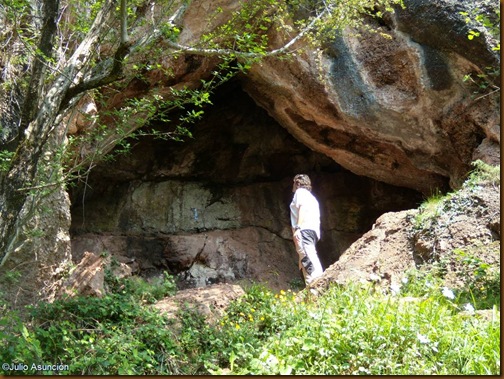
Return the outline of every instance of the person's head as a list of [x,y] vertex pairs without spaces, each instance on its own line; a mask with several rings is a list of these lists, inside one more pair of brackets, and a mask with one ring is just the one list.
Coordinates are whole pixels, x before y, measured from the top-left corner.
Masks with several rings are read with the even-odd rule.
[[299,174],[294,177],[293,182],[293,192],[300,188],[304,188],[310,191],[312,190],[311,183],[309,176],[304,174]]

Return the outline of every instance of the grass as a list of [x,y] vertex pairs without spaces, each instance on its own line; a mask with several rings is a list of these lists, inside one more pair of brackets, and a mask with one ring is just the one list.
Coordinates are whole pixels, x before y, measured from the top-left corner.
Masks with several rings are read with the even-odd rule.
[[[361,285],[333,286],[317,299],[304,292],[282,291],[275,293],[257,284],[250,286],[243,297],[230,304],[222,318],[215,324],[209,325],[201,315],[187,310],[180,311],[178,324],[155,310],[150,304],[163,297],[172,295],[175,290],[173,279],[168,275],[156,282],[148,283],[139,278],[116,279],[110,275],[106,276],[108,287],[112,293],[102,298],[75,298],[50,304],[42,303],[27,309],[28,317],[9,310],[8,304],[0,304],[0,359],[1,363],[29,365],[27,370],[4,370],[0,374],[53,374],[59,372],[31,369],[31,365],[44,363],[68,365],[68,370],[58,373],[78,375],[123,374],[148,375],[246,374],[263,375],[278,374],[341,375],[500,375],[500,273],[481,259],[482,254],[497,254],[499,245],[458,249],[437,261],[406,273],[400,287],[392,291]],[[475,189],[483,181],[494,186],[497,182],[497,171],[480,164],[465,184]],[[416,226],[434,221],[446,197],[440,195],[424,205],[425,218]],[[454,264],[462,286],[446,288],[445,275]]]
[[[282,298],[266,307],[264,314],[268,315],[268,334],[253,350],[252,357],[234,361],[234,365],[213,373],[250,374],[288,374],[333,375],[363,374],[374,375],[455,375],[496,374],[500,372],[499,360],[500,354],[500,324],[498,316],[491,320],[483,320],[474,315],[469,317],[462,313],[463,305],[444,297],[442,288],[433,286],[423,296],[409,302],[413,287],[410,283],[409,290],[398,296],[376,292],[370,287],[365,288],[354,286],[342,287],[334,286],[315,302],[304,304],[287,299],[282,302]],[[252,329],[259,330],[260,324]]]
[[[414,227],[416,230],[427,229],[435,223],[439,215],[440,215],[445,211],[445,207],[449,206],[450,200],[457,196],[457,192],[452,192],[444,194],[436,190],[432,195],[426,198],[424,202],[420,205],[418,214],[415,216],[414,223]],[[492,166],[485,163],[480,160],[475,160],[472,164],[474,168],[470,173],[464,183],[462,188],[477,190],[478,187],[482,185],[491,185],[496,186],[500,185],[500,166]]]
[[[201,315],[187,311],[180,313],[181,328],[175,329],[172,322],[146,304],[142,304],[132,292],[109,295],[101,299],[80,298],[32,307],[30,322],[23,322],[4,307],[4,316],[0,318],[0,336],[3,348],[0,354],[1,362],[69,364],[69,371],[62,374],[154,374],[158,375],[179,374],[286,374],[335,375],[359,374],[378,375],[475,375],[500,373],[500,320],[497,314],[499,289],[495,288],[493,316],[484,318],[476,314],[468,314],[466,300],[456,291],[444,288],[432,275],[414,273],[405,277],[400,293],[384,293],[372,287],[334,285],[318,299],[306,298],[308,294],[283,291],[276,294],[259,285],[252,285],[243,297],[230,305],[226,313],[216,325],[208,325]],[[22,374],[51,373],[31,371]]]

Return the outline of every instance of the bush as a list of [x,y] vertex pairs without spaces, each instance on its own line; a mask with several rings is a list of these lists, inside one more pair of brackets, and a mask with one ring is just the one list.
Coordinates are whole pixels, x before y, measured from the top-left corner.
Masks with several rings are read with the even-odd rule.
[[[216,324],[209,324],[202,315],[188,309],[179,311],[178,321],[167,319],[148,304],[155,297],[171,289],[171,277],[151,284],[132,279],[111,282],[116,292],[101,298],[76,298],[30,306],[28,320],[22,320],[19,314],[7,310],[6,304],[0,304],[3,315],[0,319],[1,361],[11,363],[47,363],[68,365],[69,369],[60,373],[78,375],[122,374],[149,375],[246,374],[265,375],[276,374],[343,375],[356,374],[379,375],[496,375],[500,373],[500,328],[499,307],[500,281],[470,255],[459,253],[460,258],[471,272],[479,272],[481,277],[470,280],[470,291],[450,289],[443,286],[443,262],[408,273],[401,286],[392,293],[383,293],[370,286],[348,285],[344,287],[335,285],[317,299],[305,292],[296,293],[289,290],[275,293],[260,285],[252,285],[243,297],[233,302]],[[26,374],[52,374],[51,370],[28,370],[16,373]],[[489,309],[485,318],[476,313],[483,305]]]
[[[179,363],[173,364],[174,357],[182,356],[170,327],[172,322],[149,307],[142,306],[143,290],[140,297],[137,290],[128,291],[128,285],[134,281],[125,281],[121,292],[108,295],[102,298],[80,297],[56,301],[52,303],[41,303],[35,306],[29,307],[28,322],[22,322],[20,317],[12,312],[7,312],[0,320],[0,337],[3,343],[0,358],[2,362],[23,363],[30,362],[29,369],[19,373],[26,374],[51,374],[51,371],[31,370],[31,364],[49,362],[53,364],[68,365],[70,370],[62,373],[91,375],[104,374],[179,374]],[[166,283],[162,283],[154,292],[166,290]]]

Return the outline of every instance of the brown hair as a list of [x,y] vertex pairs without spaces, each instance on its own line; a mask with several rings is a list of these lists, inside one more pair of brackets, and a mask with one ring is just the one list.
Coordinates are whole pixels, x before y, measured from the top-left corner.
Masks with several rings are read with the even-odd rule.
[[296,185],[296,189],[299,188],[304,188],[308,190],[309,192],[312,189],[311,184],[310,177],[309,179],[308,175],[303,174],[299,174],[294,177],[294,184]]

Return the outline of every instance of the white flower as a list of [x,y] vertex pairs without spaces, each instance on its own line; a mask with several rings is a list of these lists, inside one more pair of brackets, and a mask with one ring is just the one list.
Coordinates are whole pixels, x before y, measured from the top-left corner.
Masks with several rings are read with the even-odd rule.
[[390,287],[391,290],[394,295],[398,295],[399,294],[401,290],[401,286],[397,284],[392,284]]
[[373,273],[372,272],[369,276],[369,279],[374,282],[379,282],[381,280],[380,276],[377,275]]
[[452,300],[455,299],[455,295],[454,295],[453,291],[446,287],[443,287],[442,294],[447,298]]
[[276,356],[272,354],[271,354],[267,357],[266,362],[266,364],[271,367],[274,366],[278,365],[279,362]]
[[464,305],[464,310],[472,314],[475,310],[473,306],[469,303],[468,303]]
[[419,333],[417,333],[417,337],[420,343],[424,344],[428,344],[430,341],[427,337]]
[[407,284],[408,282],[408,278],[407,277],[403,277],[401,281],[403,284]]

